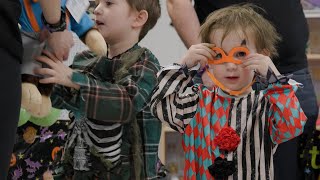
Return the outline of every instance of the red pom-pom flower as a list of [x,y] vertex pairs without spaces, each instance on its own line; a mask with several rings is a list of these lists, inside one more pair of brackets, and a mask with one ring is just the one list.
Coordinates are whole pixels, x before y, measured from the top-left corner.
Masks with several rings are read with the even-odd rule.
[[236,132],[235,130],[230,127],[223,127],[218,134],[214,139],[214,144],[218,146],[220,150],[231,151],[237,150],[236,149],[240,141],[240,137],[239,136]]

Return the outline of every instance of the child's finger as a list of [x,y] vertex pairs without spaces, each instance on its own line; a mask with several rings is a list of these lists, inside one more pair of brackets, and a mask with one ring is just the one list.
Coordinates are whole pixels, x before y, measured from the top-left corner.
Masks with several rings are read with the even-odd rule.
[[242,68],[246,69],[251,70],[256,72],[259,68],[259,66],[257,65],[249,65]]
[[207,43],[202,43],[202,45],[203,45],[211,49],[211,48],[215,47],[215,44]]
[[216,56],[216,52],[211,49],[212,48],[204,47],[204,49],[210,53],[210,58],[208,59],[212,59]]
[[250,54],[245,57],[246,60],[254,58],[258,58],[258,54],[254,53],[252,54]]
[[243,61],[241,64],[241,66],[247,66],[245,65],[255,64],[256,60],[252,59],[248,59],[247,61]]
[[241,64],[242,69],[243,68],[247,68],[251,66],[260,66],[254,61],[248,61]]
[[206,59],[213,59],[213,56],[210,51],[212,51],[210,49],[206,48],[199,48],[201,49],[196,49],[196,53],[198,54],[206,57]]
[[250,54],[245,57],[245,60],[255,59],[259,60],[263,59],[262,55],[261,54],[253,53],[255,54]]
[[203,69],[207,67],[208,63],[208,57],[204,56],[205,55],[200,55],[199,57],[200,69]]
[[34,71],[36,74],[43,75],[55,76],[56,72],[52,69],[48,68],[37,68],[39,69],[35,69]]
[[245,61],[253,60],[258,59],[258,57],[254,55],[249,55],[245,57]]
[[55,77],[47,77],[49,78],[44,78],[39,80],[40,83],[44,84],[57,83],[57,81]]
[[242,62],[241,65],[242,66],[246,66],[252,64],[257,64],[257,65],[261,64],[261,60],[260,60],[256,58],[252,57],[252,58],[247,59]]
[[216,54],[212,49],[213,47],[217,47],[216,46],[215,44],[206,43],[202,43],[204,49],[206,49],[211,55],[212,56],[208,59],[213,59],[216,55]]
[[254,70],[255,70],[260,66],[253,64],[249,65],[248,65],[243,68]]
[[45,56],[37,56],[39,57],[35,57],[35,60],[42,62],[48,65],[53,68],[55,65],[54,61]]

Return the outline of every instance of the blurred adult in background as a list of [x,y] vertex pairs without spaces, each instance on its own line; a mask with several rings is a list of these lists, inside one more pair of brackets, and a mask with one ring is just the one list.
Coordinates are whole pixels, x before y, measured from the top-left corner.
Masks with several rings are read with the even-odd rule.
[[[10,164],[10,160],[15,137],[20,108],[21,98],[21,82],[20,65],[22,58],[22,54],[23,50],[21,37],[18,24],[21,11],[21,5],[19,0],[0,0],[0,55],[1,59],[0,64],[0,81],[1,85],[0,104],[0,111],[2,124],[0,127],[0,140],[1,144],[0,153],[0,180],[6,179],[8,169]],[[60,22],[60,0],[40,0],[41,6],[45,18],[48,24],[55,25]],[[57,53],[62,55],[65,50],[57,47]],[[52,38],[57,40],[59,38],[53,37]],[[67,41],[63,40],[63,42],[68,43]]]
[[0,112],[1,116],[0,137],[1,148],[0,149],[0,180],[6,179],[7,171],[9,166],[15,135],[19,114],[21,95],[20,65],[22,54],[22,47],[20,34],[18,26],[18,21],[21,9],[19,0],[1,0],[0,3],[0,55],[1,58],[0,63],[0,82],[1,86],[0,101]]

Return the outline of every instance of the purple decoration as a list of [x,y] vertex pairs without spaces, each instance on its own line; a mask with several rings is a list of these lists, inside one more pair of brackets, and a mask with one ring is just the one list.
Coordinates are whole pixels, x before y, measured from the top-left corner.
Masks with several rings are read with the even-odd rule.
[[26,168],[26,170],[29,174],[28,175],[28,179],[33,179],[37,170],[42,166],[39,161],[35,161],[35,162],[30,160],[30,158],[26,159],[25,158],[26,165],[27,163],[28,168]]
[[26,168],[26,171],[29,173],[34,174],[37,170],[34,168]]
[[48,127],[43,127],[45,128],[41,128],[41,134],[44,134],[48,129]]
[[62,139],[60,140],[64,140],[64,139],[66,135],[66,134],[61,128],[58,132],[58,137]]
[[33,169],[38,169],[42,166],[39,161],[37,161],[35,162],[30,160],[30,158],[26,159],[25,160],[25,161],[27,165],[28,166]]
[[320,0],[309,0],[310,3],[316,6],[320,7]]
[[19,168],[15,169],[12,175],[12,180],[18,180],[21,176],[22,178],[23,172],[21,167],[17,167]]
[[44,141],[52,137],[53,132],[52,131],[48,131],[47,132],[48,128],[45,128],[41,130],[40,140],[40,144],[42,142],[46,142]]

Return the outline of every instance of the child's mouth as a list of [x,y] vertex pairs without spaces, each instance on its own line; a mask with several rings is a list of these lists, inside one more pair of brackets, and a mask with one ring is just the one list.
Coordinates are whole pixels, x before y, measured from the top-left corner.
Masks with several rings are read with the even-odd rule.
[[97,20],[96,21],[96,25],[100,26],[98,25],[103,25],[105,24]]
[[228,80],[236,80],[240,77],[234,76],[230,76],[226,77]]

